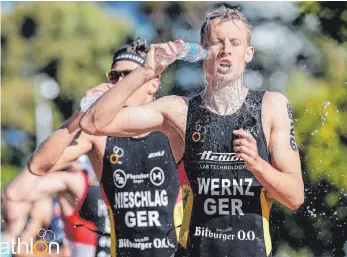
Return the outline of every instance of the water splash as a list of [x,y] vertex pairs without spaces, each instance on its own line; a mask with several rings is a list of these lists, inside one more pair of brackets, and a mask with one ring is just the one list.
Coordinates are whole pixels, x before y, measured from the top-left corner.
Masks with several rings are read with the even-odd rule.
[[217,80],[218,80],[217,84],[209,78],[206,78],[206,83],[210,85],[205,92],[204,99],[206,107],[212,111],[221,115],[230,115],[236,112],[242,105],[245,99],[246,95],[242,93],[243,83],[243,77],[237,83],[233,84],[230,82],[234,74],[231,72],[227,74],[221,74],[216,71],[215,72],[218,76]]
[[311,211],[310,208],[310,206],[307,206],[307,209],[308,215],[309,213],[312,218],[316,218],[317,216],[316,212],[315,214],[315,209],[314,207]]
[[327,101],[323,103],[323,109],[326,110],[326,108],[332,103]]

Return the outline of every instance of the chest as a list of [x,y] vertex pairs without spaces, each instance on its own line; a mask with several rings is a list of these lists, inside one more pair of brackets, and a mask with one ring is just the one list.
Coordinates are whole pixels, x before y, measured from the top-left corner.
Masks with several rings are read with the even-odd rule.
[[169,186],[170,181],[177,181],[177,171],[175,162],[167,139],[160,136],[152,135],[143,139],[123,138],[108,138],[104,159],[103,178],[103,183],[109,183],[106,181],[113,181],[113,186],[119,191],[127,191],[136,190],[141,191],[149,188],[158,189]]

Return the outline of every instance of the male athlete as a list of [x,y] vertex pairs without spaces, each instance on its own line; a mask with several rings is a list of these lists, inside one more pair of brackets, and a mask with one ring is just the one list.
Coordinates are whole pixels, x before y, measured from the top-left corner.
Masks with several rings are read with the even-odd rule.
[[201,44],[210,51],[210,57],[202,63],[206,78],[206,90],[201,94],[189,100],[178,96],[167,96],[142,106],[131,106],[123,107],[128,99],[147,82],[159,75],[167,68],[157,57],[157,52],[166,52],[166,58],[171,59],[177,56],[177,48],[173,42],[151,45],[145,64],[137,69],[102,96],[100,100],[91,107],[81,120],[81,128],[89,134],[119,136],[134,136],[152,131],[162,131],[169,137],[172,149],[177,160],[182,158],[193,195],[188,201],[181,230],[180,246],[175,256],[254,257],[271,256],[272,247],[269,231],[269,215],[273,198],[293,210],[297,209],[304,201],[304,190],[301,172],[300,158],[295,140],[292,114],[289,102],[282,94],[274,92],[260,92],[249,90],[243,85],[243,76],[246,64],[252,60],[254,49],[250,44],[251,28],[246,18],[237,10],[223,7],[208,14],[201,30]]
[[[168,241],[166,233],[182,224],[183,208],[179,179],[176,164],[179,160],[172,155],[168,138],[161,132],[144,133],[137,137],[121,137],[91,136],[82,132],[79,125],[83,112],[77,111],[63,126],[52,134],[35,152],[28,165],[30,172],[36,174],[41,174],[62,168],[82,154],[87,154],[100,181],[109,213],[111,224],[112,256],[116,257],[147,256],[159,257],[172,255],[177,244],[179,229],[175,229]],[[103,84],[89,91],[88,94],[98,90],[105,91],[123,79],[144,63],[147,50],[146,41],[138,40],[121,48],[114,55],[111,70],[106,74],[110,84]],[[135,94],[123,104],[127,106],[134,106],[146,104],[152,101],[158,89],[160,82],[159,78],[154,78],[145,83]],[[29,172],[26,176],[35,177]]]
[[[69,171],[63,171],[53,172],[44,177],[26,177],[27,172],[23,171],[6,189],[7,201],[19,203],[29,201],[29,202],[36,201],[44,196],[57,194],[62,213],[61,217],[64,224],[64,229],[73,257],[105,257],[110,256],[110,245],[105,236],[109,232],[107,211],[103,201],[100,189],[97,185],[97,181],[91,175],[87,176],[87,170],[82,170],[78,164],[74,163],[69,166]],[[35,186],[28,192],[23,191],[18,185],[24,184],[30,180],[35,180]],[[104,236],[95,233],[94,231],[98,231],[103,232]],[[27,180],[22,180],[25,176]]]

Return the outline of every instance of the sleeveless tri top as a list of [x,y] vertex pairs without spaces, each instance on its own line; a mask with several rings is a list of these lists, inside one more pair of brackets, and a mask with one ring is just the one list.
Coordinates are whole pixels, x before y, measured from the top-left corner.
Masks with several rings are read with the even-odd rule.
[[[142,138],[130,138],[108,137],[103,162],[103,172],[101,182],[105,201],[108,207],[111,223],[112,257],[158,257],[171,256],[176,248],[179,229],[174,227],[181,225],[183,212],[180,183],[176,163],[172,154],[168,138],[162,132],[153,132]],[[166,236],[169,231],[173,231]]]
[[252,173],[245,168],[244,161],[236,157],[233,147],[234,136],[233,131],[242,128],[251,133],[257,142],[259,156],[269,163],[269,155],[261,120],[262,101],[264,92],[253,91],[249,90],[245,101],[240,109],[232,115],[217,115],[204,107],[201,94],[189,100],[185,146],[185,152],[183,158],[186,173],[191,189],[185,208],[180,240],[175,256],[224,257],[270,257],[272,248],[269,230],[269,221],[270,205],[265,190]]

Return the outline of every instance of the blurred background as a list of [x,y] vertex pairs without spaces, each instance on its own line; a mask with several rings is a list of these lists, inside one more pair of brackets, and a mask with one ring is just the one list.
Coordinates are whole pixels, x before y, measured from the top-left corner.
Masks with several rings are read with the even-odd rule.
[[[43,140],[78,108],[85,90],[106,81],[104,73],[110,68],[113,52],[121,45],[133,38],[147,38],[149,43],[156,43],[179,39],[194,42],[199,42],[199,33],[206,11],[223,4],[242,9],[254,27],[251,42],[255,49],[255,57],[248,67],[245,77],[245,84],[250,89],[278,91],[286,95],[291,103],[295,120],[296,136],[301,154],[306,196],[305,204],[294,213],[278,204],[274,205],[271,217],[271,231],[276,257],[338,257],[347,256],[347,45],[347,2],[341,2],[46,2],[1,2],[1,117],[1,188],[8,184],[23,168],[37,145]],[[192,96],[204,89],[204,76],[200,64],[189,64],[178,61],[163,74],[159,96],[170,94]]]

